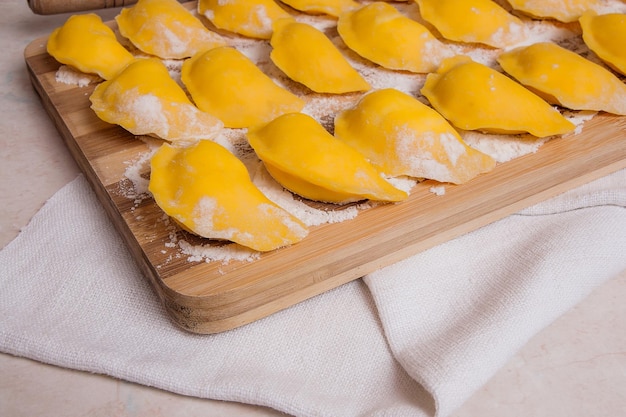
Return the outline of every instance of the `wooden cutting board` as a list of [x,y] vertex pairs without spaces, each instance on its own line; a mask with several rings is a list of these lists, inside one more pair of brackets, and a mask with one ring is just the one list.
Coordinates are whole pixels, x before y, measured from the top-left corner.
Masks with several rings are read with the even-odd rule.
[[[446,185],[445,195],[437,196],[429,190],[436,183],[428,181],[417,184],[408,200],[399,204],[383,205],[364,210],[352,220],[313,227],[308,237],[298,244],[268,253],[253,261],[210,262],[191,262],[171,245],[171,228],[163,220],[163,213],[150,198],[138,203],[119,192],[130,184],[124,174],[129,162],[148,151],[148,145],[121,128],[101,121],[89,107],[89,96],[95,86],[79,87],[55,82],[55,74],[60,64],[45,52],[46,38],[34,40],[25,50],[25,61],[34,87],[64,140],[132,254],[160,297],[165,310],[178,325],[195,333],[216,333],[242,326],[434,246],[481,227],[538,202],[626,167],[626,117],[601,114],[586,123],[580,134],[547,142],[539,151],[499,165],[491,172],[460,186]],[[179,230],[177,234],[186,239],[192,238]]]

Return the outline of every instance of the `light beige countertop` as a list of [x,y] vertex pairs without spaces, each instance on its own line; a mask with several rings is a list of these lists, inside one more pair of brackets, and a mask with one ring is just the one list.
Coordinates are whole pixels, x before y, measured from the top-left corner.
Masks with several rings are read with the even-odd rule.
[[[625,273],[595,291],[588,298],[537,335],[456,413],[453,417],[526,416],[611,417],[626,416],[626,279]],[[7,245],[29,221],[49,197],[78,175],[79,171],[31,86],[23,59],[24,48],[34,39],[49,34],[52,29],[62,24],[68,15],[38,16],[31,12],[25,0],[3,0],[0,4],[1,83],[0,110],[0,247]],[[259,407],[186,397],[102,376],[61,368],[0,353],[0,417],[29,416],[153,416],[278,416],[279,412]],[[102,12],[104,20],[110,19],[118,12],[115,8]]]

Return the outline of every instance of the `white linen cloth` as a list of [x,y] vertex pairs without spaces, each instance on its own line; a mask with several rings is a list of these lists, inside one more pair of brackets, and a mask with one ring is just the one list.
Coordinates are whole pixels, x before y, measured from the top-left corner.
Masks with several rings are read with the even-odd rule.
[[626,170],[622,170],[446,243],[244,327],[215,335],[194,335],[179,329],[167,318],[147,280],[141,274],[82,175],[52,197],[14,241],[0,252],[0,351],[60,366],[99,373],[186,395],[264,405],[297,416],[448,416],[487,381],[526,341],[608,279],[618,276],[626,267]]

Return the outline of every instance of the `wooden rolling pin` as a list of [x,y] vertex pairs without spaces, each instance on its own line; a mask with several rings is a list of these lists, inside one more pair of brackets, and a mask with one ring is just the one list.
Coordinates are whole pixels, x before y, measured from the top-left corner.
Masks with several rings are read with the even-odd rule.
[[136,3],[138,0],[28,0],[29,7],[35,14],[46,15],[65,13],[70,13],[84,11],[127,6]]

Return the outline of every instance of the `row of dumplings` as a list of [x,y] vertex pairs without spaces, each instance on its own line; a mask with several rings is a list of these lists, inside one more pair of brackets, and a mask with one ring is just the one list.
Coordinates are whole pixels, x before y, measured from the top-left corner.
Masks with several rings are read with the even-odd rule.
[[[305,104],[302,99],[273,83],[244,55],[227,44],[227,38],[209,29],[195,16],[175,0],[140,0],[135,6],[123,9],[116,19],[122,35],[143,52],[162,59],[189,58],[183,67],[183,81],[197,108],[219,118],[227,128],[241,128],[271,120],[280,113],[301,110]],[[325,34],[309,24],[298,22],[272,0],[265,0],[283,12],[275,21],[267,6],[248,1],[209,2],[200,0],[198,10],[233,33],[251,25],[251,16],[259,16],[259,22],[272,23],[270,58],[288,77],[318,93],[338,94],[368,91],[371,87],[353,67]],[[576,110],[601,110],[618,114],[626,114],[623,83],[610,71],[555,44],[544,43],[515,49],[502,55],[499,61],[504,71],[550,103]],[[347,46],[364,58],[384,68],[422,73],[439,72],[450,65],[444,63],[457,55],[450,46],[440,41],[423,25],[399,12],[396,8],[386,2],[373,2],[338,14],[337,31]],[[470,3],[456,0],[417,0],[421,14],[449,39],[465,42],[476,42],[501,47],[523,41],[524,24],[491,0]],[[95,72],[108,81],[136,58],[116,40],[115,34],[94,15],[75,16],[51,35],[47,50],[56,58],[86,72]],[[591,49],[616,71],[626,72],[623,44],[625,36],[624,14],[595,15],[587,10],[580,18],[584,39]],[[216,18],[221,9],[234,20],[227,25]],[[506,33],[515,35],[514,40],[498,45],[493,39],[507,39]],[[253,105],[243,112],[235,107],[246,100]],[[587,89],[580,89],[579,79],[587,79]],[[467,86],[459,86],[447,94],[463,90]],[[293,6],[306,10],[302,2]],[[236,6],[238,11],[225,12]],[[221,71],[225,65],[232,71]],[[448,100],[457,100],[453,94]]]
[[[495,160],[464,143],[456,129],[506,133],[528,132],[540,138],[570,132],[575,128],[552,104],[577,109],[603,110],[626,115],[626,87],[613,73],[557,45],[541,43],[503,53],[498,62],[516,81],[489,67],[457,55],[423,25],[404,15],[387,2],[358,3],[350,1],[291,0],[285,4],[307,13],[322,13],[337,16],[337,31],[347,46],[364,58],[384,68],[428,74],[421,93],[432,106],[392,88],[372,89],[321,30],[297,20],[273,1],[198,1],[198,11],[218,29],[211,30],[177,0],[140,0],[135,6],[123,9],[116,19],[121,35],[145,55],[138,58],[119,42],[114,32],[94,14],[73,16],[50,36],[47,49],[54,58],[83,72],[99,74],[103,79],[90,97],[92,108],[103,121],[120,125],[135,135],[154,135],[173,143],[165,143],[152,159],[150,189],[158,205],[185,229],[206,238],[229,240],[262,252],[295,243],[307,236],[307,228],[301,221],[265,197],[251,181],[241,160],[213,141],[225,127],[247,129],[246,138],[274,179],[288,190],[308,199],[341,204],[360,200],[401,201],[409,196],[382,177],[406,176],[431,179],[460,184],[495,167]],[[338,113],[332,135],[314,119],[301,112],[307,100],[279,86],[241,52],[229,44],[229,35],[222,32],[270,40],[272,61],[289,77],[318,93],[337,94],[367,92],[354,107]],[[593,51],[607,49],[619,35],[624,39],[623,14],[599,15],[587,13],[580,19],[586,33],[604,33],[609,23],[598,19],[612,18],[614,35],[597,39]],[[469,2],[416,0],[426,20],[429,7],[434,15],[461,9],[452,6]],[[475,15],[487,14],[490,22],[496,22],[495,14],[504,12],[507,19],[516,19],[491,1],[472,2]],[[506,21],[489,36],[464,40],[447,33],[445,39],[490,44],[483,39],[504,39],[501,27],[509,28],[509,34],[518,34],[513,21]],[[184,59],[181,69],[181,85],[171,77],[162,59]],[[617,53],[606,60],[617,69],[626,58],[619,47]],[[582,74],[590,83],[582,94],[572,81]],[[428,20],[444,34],[443,25],[430,16]],[[448,19],[468,20],[461,13]],[[269,13],[276,5],[281,14]],[[254,32],[264,26],[270,32]]]

